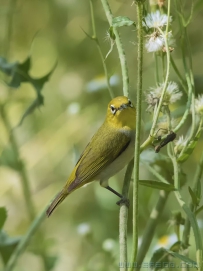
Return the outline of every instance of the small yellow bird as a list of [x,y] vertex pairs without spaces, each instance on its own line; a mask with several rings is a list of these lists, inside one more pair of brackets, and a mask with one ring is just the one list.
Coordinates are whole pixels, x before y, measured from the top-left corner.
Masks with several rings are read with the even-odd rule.
[[108,179],[126,166],[134,156],[135,130],[135,124],[136,112],[135,108],[129,99],[124,96],[120,96],[111,100],[111,101],[108,105],[106,118],[104,122],[92,138],[90,142],[86,147],[79,159],[65,185],[61,192],[59,192],[47,210],[47,215],[50,216],[54,209],[72,192],[82,186],[94,180],[99,180],[101,186],[109,190],[121,198],[123,196],[117,192],[108,185]]

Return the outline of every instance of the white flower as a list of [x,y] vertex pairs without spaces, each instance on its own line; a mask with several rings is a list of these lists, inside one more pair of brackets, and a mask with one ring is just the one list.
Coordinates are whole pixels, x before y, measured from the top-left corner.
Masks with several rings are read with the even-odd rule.
[[77,230],[78,234],[80,234],[82,236],[86,236],[90,234],[91,232],[91,226],[87,223],[80,223],[82,224],[78,225]]
[[103,250],[109,252],[113,251],[115,249],[116,245],[116,244],[115,240],[111,239],[107,239],[103,242],[102,246]]
[[[148,52],[156,52],[162,50],[162,51],[166,51],[165,46],[165,40],[163,35],[157,31],[156,31],[146,37],[148,37],[148,41],[147,39],[145,46]],[[168,46],[174,46],[175,42],[174,38],[173,37],[171,30],[168,34]],[[173,50],[173,48],[170,48],[170,50]]]
[[202,95],[198,95],[198,97],[199,98],[195,99],[195,110],[197,114],[203,115],[203,93]]
[[145,49],[146,48],[148,52],[153,52],[160,51],[163,47],[165,43],[164,40],[163,36],[158,33],[159,32],[155,32],[148,36],[149,38],[146,43],[145,45]]
[[[179,90],[177,83],[173,82],[169,82],[167,86],[163,100],[163,105],[168,105],[174,103],[181,98],[182,94]],[[146,101],[148,104],[149,105],[147,109],[148,111],[152,111],[152,110],[157,103],[158,103],[162,93],[164,85],[164,83],[160,84],[159,85],[159,86],[155,88],[152,88],[146,96]]]
[[67,113],[73,115],[77,114],[80,110],[80,104],[76,102],[74,102],[70,104],[69,105],[67,109]]
[[160,27],[160,28],[166,25],[168,20],[169,20],[170,23],[172,19],[170,15],[169,19],[168,16],[165,14],[161,14],[159,10],[156,11],[156,12],[148,14],[145,18],[145,20],[143,24],[143,25],[148,27],[149,28],[156,28]]
[[165,235],[161,237],[157,240],[157,244],[155,245],[154,250],[156,250],[162,247],[166,248],[170,248],[177,240],[177,238],[176,234],[172,234],[168,235]]

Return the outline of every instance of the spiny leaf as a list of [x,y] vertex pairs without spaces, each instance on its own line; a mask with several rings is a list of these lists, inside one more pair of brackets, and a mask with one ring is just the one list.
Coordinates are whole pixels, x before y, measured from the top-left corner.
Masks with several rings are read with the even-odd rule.
[[168,184],[157,181],[149,180],[139,180],[139,184],[142,185],[156,189],[168,191],[174,191],[175,189],[173,185],[172,184]]
[[0,232],[0,253],[4,264],[6,265],[10,257],[18,244],[21,239],[21,237],[16,237],[12,238],[8,236],[5,232],[1,231]]
[[135,22],[131,20],[126,16],[119,16],[114,18],[113,17],[112,24],[114,27],[130,26],[132,25],[136,26]]
[[7,218],[7,212],[5,207],[0,207],[0,231],[2,229]]
[[41,94],[44,84],[48,81],[50,76],[54,70],[56,66],[55,64],[54,66],[50,72],[41,78],[34,78],[29,75],[29,73],[31,66],[31,58],[29,57],[22,63],[16,62],[12,63],[8,63],[6,59],[2,57],[0,57],[0,70],[4,72],[6,74],[11,77],[10,81],[8,84],[10,87],[17,88],[21,85],[21,83],[27,82],[33,85],[34,89],[36,93],[36,98],[26,110],[22,116],[20,120],[18,125],[21,125],[26,117],[33,112],[36,108],[41,106],[42,104],[43,106],[43,101],[44,99],[42,94]]

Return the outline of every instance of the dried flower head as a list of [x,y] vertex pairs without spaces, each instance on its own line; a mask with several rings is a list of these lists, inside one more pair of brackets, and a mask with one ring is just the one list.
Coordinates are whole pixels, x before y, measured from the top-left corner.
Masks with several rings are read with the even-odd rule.
[[[174,103],[181,98],[182,94],[179,90],[177,83],[173,82],[169,82],[166,89],[163,101],[163,105],[168,105]],[[162,93],[164,87],[164,83],[161,84],[157,86],[159,87],[153,88],[151,88],[149,92],[146,95],[146,101],[148,105],[147,111],[152,111],[156,104],[158,103]]]
[[148,14],[145,18],[144,23],[143,21],[143,26],[150,28],[161,28],[166,25],[168,20],[169,20],[170,23],[172,20],[171,15],[168,19],[168,16],[165,14],[161,14],[159,10],[156,11],[156,12]]
[[[169,133],[168,129],[168,125],[169,126],[167,117],[163,117],[157,124],[157,137],[160,136],[161,136],[165,135]],[[178,122],[178,120],[173,118],[171,120],[171,128],[172,130],[177,126]]]
[[[164,36],[159,32],[158,31],[154,31],[152,34],[148,35],[147,34],[147,39],[148,38],[146,42],[145,47],[146,48],[148,52],[154,52],[161,51],[165,52],[166,51],[165,42]],[[170,48],[168,49],[171,51],[173,51],[174,48],[173,47],[175,43],[175,41],[173,37],[171,30],[168,34],[168,44]]]
[[195,99],[195,109],[196,113],[202,116],[203,116],[203,94],[200,95],[199,94],[197,99]]

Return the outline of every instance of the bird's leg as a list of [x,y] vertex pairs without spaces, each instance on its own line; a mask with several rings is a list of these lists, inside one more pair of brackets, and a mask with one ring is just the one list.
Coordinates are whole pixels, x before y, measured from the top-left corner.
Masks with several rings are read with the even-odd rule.
[[123,198],[123,196],[112,188],[109,186],[104,187],[116,195],[121,198]]
[[127,205],[125,206],[129,207],[129,199],[125,198],[119,193],[109,186],[106,186],[105,188],[110,191],[116,195],[121,198],[118,202],[115,203],[120,206],[122,204]]

